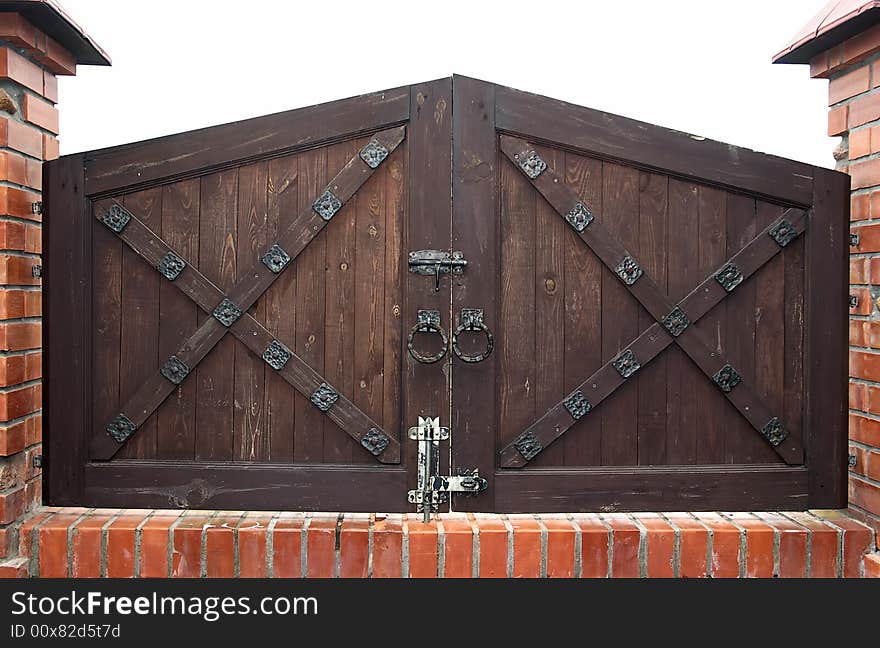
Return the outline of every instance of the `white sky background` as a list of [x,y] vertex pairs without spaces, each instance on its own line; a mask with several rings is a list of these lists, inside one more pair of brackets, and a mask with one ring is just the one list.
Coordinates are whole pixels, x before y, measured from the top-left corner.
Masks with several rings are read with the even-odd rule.
[[831,153],[836,141],[826,137],[827,81],[810,79],[807,65],[771,65],[770,60],[827,0],[635,0],[567,2],[548,0],[398,2],[390,0],[331,1],[227,0],[60,0],[67,11],[110,54],[112,68],[81,66],[77,77],[60,77],[61,145],[62,154],[114,145],[252,117],[459,73],[758,150],[828,167],[834,165]]

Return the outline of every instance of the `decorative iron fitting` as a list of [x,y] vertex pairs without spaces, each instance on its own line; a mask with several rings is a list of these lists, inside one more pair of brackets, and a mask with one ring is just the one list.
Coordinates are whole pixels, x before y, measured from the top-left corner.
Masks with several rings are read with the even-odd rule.
[[543,447],[531,431],[527,431],[520,436],[514,443],[514,445],[517,450],[526,461],[529,461],[542,451]]
[[36,201],[31,204],[32,210],[32,214],[43,214],[43,201]]
[[724,289],[728,292],[733,291],[737,286],[741,284],[744,278],[742,274],[735,264],[731,263],[728,263],[714,275],[715,278]]
[[577,202],[574,207],[565,214],[564,218],[576,231],[581,232],[593,221],[594,217],[590,210],[581,202]]
[[588,401],[582,392],[583,391],[577,390],[562,402],[564,406],[572,417],[577,421],[592,409],[592,404]]
[[267,364],[277,371],[281,371],[293,354],[288,348],[276,340],[273,339],[261,356]]
[[278,244],[273,244],[263,256],[261,259],[262,263],[272,272],[276,274],[280,273],[286,266],[290,262],[291,258],[287,252]]
[[389,154],[388,149],[382,145],[375,138],[362,148],[359,154],[360,158],[372,169],[376,169]]
[[366,431],[360,441],[362,446],[375,456],[379,456],[386,449],[390,442],[389,438],[378,428],[373,427]]
[[626,349],[612,361],[612,365],[624,379],[628,378],[640,369],[640,365],[635,355],[632,350]]
[[681,335],[691,323],[688,317],[679,306],[675,306],[672,311],[661,320],[661,323],[668,333],[674,337]]
[[630,256],[626,255],[618,264],[615,268],[615,272],[626,285],[632,285],[642,276],[643,272],[637,262]]
[[848,296],[848,303],[850,308],[853,308],[858,307],[859,303],[859,299],[858,295],[852,295],[852,294]]
[[235,323],[242,315],[242,311],[232,302],[228,298],[224,298],[220,303],[213,311],[213,316],[222,324],[226,327],[228,327]]
[[328,411],[335,403],[339,397],[338,393],[329,385],[326,383],[321,383],[321,384],[310,397],[311,402],[319,409],[324,412]]
[[420,325],[434,327],[439,327],[441,322],[439,310],[417,310],[417,323]]
[[858,233],[851,233],[849,236],[849,242],[850,246],[858,246],[860,242],[860,237]]
[[132,218],[132,214],[117,204],[113,204],[104,214],[101,220],[111,230],[118,234],[122,232]]
[[123,413],[119,413],[106,428],[107,433],[118,443],[123,443],[136,431],[136,425]]
[[168,251],[159,262],[157,265],[157,269],[164,277],[170,281],[174,281],[180,274],[186,266],[186,262],[172,251]]
[[730,364],[726,364],[713,375],[712,379],[723,392],[728,393],[741,382],[741,377]]
[[761,432],[762,435],[772,446],[777,447],[788,437],[788,431],[784,429],[778,417],[773,417],[762,427]]
[[339,210],[342,206],[342,202],[328,189],[313,203],[313,210],[325,220],[329,221]]
[[784,247],[797,237],[797,233],[795,229],[789,221],[783,218],[769,230],[769,234],[776,242],[780,247]]
[[529,178],[533,180],[540,176],[542,172],[548,167],[546,163],[535,151],[531,150],[526,152],[518,154],[514,156],[522,170]]
[[160,373],[173,384],[178,385],[182,383],[190,371],[189,367],[174,354],[161,366]]

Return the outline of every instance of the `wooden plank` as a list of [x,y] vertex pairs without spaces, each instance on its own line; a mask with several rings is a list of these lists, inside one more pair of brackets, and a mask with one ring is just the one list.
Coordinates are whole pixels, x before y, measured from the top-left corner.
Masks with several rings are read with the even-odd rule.
[[[259,355],[255,355],[240,342],[234,344],[233,426],[233,458],[237,461],[264,461],[269,455],[269,437],[266,426],[265,397],[265,372],[266,364]],[[258,263],[269,246],[267,212],[268,162],[261,162],[239,168],[236,228],[235,269],[245,269]],[[259,322],[266,323],[265,302],[259,301],[247,311]],[[241,274],[236,279],[245,279]]]
[[[646,274],[652,277],[662,292],[667,294],[667,261],[668,239],[667,222],[668,180],[666,176],[641,172],[639,178],[639,240],[637,250]],[[647,366],[640,370],[638,396],[638,465],[661,465],[666,463],[667,411],[667,354],[662,354]],[[638,326],[640,332],[655,322],[647,312],[640,310]]]
[[[208,339],[218,338],[219,342],[199,365],[188,364],[194,367],[197,395],[195,458],[199,460],[229,461],[233,459],[234,340],[211,315],[201,314],[199,331],[214,332]],[[200,205],[198,270],[222,290],[227,291],[233,286],[237,276],[234,251],[237,239],[236,222],[238,191],[238,169],[218,173],[202,178],[200,184]]]
[[[360,195],[338,211],[326,232],[326,279],[325,302],[326,317],[324,327],[325,344],[324,375],[341,393],[354,401],[354,359],[355,329],[360,322],[355,315],[355,280],[376,280],[359,273],[356,265],[355,222],[360,200]],[[351,463],[354,449],[345,435],[339,433],[332,421],[325,419],[323,423],[323,457],[327,463]],[[328,173],[334,175],[366,144],[366,140],[356,140],[331,147],[327,152]]]
[[[565,338],[564,389],[568,394],[583,382],[583,377],[592,374],[602,365],[601,344],[601,278],[604,270],[600,261],[572,228],[566,228],[565,261]],[[565,183],[578,195],[582,197],[601,214],[603,209],[602,194],[602,161],[566,153]],[[572,434],[564,437],[566,466],[598,466],[601,462],[601,417],[587,417],[577,423]]]
[[[385,212],[386,207],[384,174],[388,171],[384,168],[363,186],[357,197],[355,236],[355,271],[358,278],[354,286],[354,336],[353,355],[354,387],[353,400],[356,406],[374,420],[382,420],[384,405],[384,352],[385,258],[386,249]],[[366,453],[359,453],[351,458],[357,463],[373,461]]]
[[525,135],[534,141],[571,148],[580,153],[599,156],[671,175],[699,180],[802,205],[809,205],[812,201],[812,168],[805,164],[698,137],[525,92],[497,86],[496,125],[499,130]]
[[[324,277],[326,238],[326,230],[322,229],[297,257],[294,267],[296,272],[296,331],[294,351],[310,366],[322,374],[324,367],[324,344],[325,290]],[[294,461],[306,463],[320,463],[323,458],[323,422],[321,412],[304,397],[297,394],[295,406]],[[322,148],[306,152],[298,156],[299,208],[300,215],[310,213],[309,219],[324,220],[310,212],[314,197],[320,195],[327,180],[327,150]],[[286,237],[282,237],[282,247],[287,250]]]
[[[266,426],[269,437],[269,462],[293,463],[294,421],[294,409],[295,395],[284,379],[273,372],[266,372]],[[298,168],[295,155],[269,160],[267,182],[268,188],[267,207],[270,239],[275,242],[286,225],[290,214],[295,214],[297,210],[299,186],[297,179]],[[295,345],[295,326],[296,310],[290,306],[295,300],[296,272],[291,268],[281,274],[263,296],[266,307],[266,326],[273,336],[292,350]]]
[[[478,495],[454,496],[453,507],[460,511],[493,510],[496,437],[497,372],[499,367],[498,336],[501,327],[499,297],[499,217],[497,136],[494,127],[494,86],[454,75],[452,154],[454,196],[452,208],[453,249],[462,252],[469,263],[462,278],[456,281],[452,296],[452,308],[456,326],[462,308],[481,308],[484,313],[484,322],[496,336],[494,353],[480,363],[465,363],[457,358],[452,358],[452,433],[451,448],[453,469],[476,469],[488,483],[487,489]],[[480,335],[474,344],[486,344]]]
[[[723,463],[728,419],[736,415],[725,403],[716,385],[707,376],[697,378],[692,396],[697,408],[699,424],[696,448],[697,464]],[[699,266],[698,277],[706,276],[721,267],[728,257],[726,251],[726,193],[717,189],[701,186],[698,191],[699,235],[698,243]],[[726,334],[726,302],[722,301],[695,325],[704,334],[710,350],[716,352],[719,357],[724,357]]]
[[[180,384],[158,410],[157,458],[194,460],[195,446],[196,382],[191,380]],[[194,260],[198,258],[199,206],[200,192],[199,180],[189,180],[164,187],[162,198],[162,237],[183,259]],[[181,293],[180,287],[160,279],[159,358],[164,359],[175,353],[182,341],[194,333],[198,325],[199,308],[187,295]]]
[[785,342],[784,357],[784,374],[783,417],[792,433],[797,435],[802,444],[804,439],[804,412],[805,408],[804,375],[805,285],[806,274],[805,243],[806,237],[802,236],[783,250],[784,268],[784,338]]
[[[545,411],[557,403],[564,395],[564,336],[565,332],[563,299],[565,292],[564,257],[564,244],[568,226],[546,200],[537,199],[535,207],[535,219],[533,243],[535,260],[534,285],[535,306],[526,313],[534,316],[535,355],[534,384],[535,412]],[[535,460],[534,466],[563,466],[567,464],[562,443],[550,447]],[[538,152],[547,163],[549,168],[564,175],[564,153],[548,148],[537,148]]]
[[[123,251],[122,265],[121,316],[121,352],[126,361],[120,363],[120,403],[127,403],[148,377],[154,374],[161,363],[158,350],[159,336],[159,291],[161,277],[156,270],[141,259],[136,252],[126,247]],[[147,459],[156,458],[157,438],[157,417],[153,413],[139,425],[138,431],[120,452],[123,458]],[[137,212],[146,226],[156,230],[161,230],[162,198],[162,189],[151,189],[126,196],[124,202],[127,208]]]
[[405,86],[361,96],[170,136],[91,152],[87,154],[86,194],[95,194],[118,191],[130,186],[237,164],[270,154],[277,155],[319,145],[323,142],[404,122],[409,117],[409,87]]
[[[77,505],[83,498],[83,466],[86,460],[93,395],[91,390],[92,338],[89,311],[92,305],[92,227],[87,226],[92,207],[83,194],[83,155],[72,155],[44,164],[44,235],[43,322],[44,440],[43,449],[47,475],[43,481],[43,500],[53,505]],[[120,248],[113,258],[122,255]]]
[[[847,355],[847,294],[849,177],[839,173],[815,168],[813,206],[806,245],[807,258],[811,260],[808,272],[808,302],[806,336],[808,403],[806,427],[809,431],[807,463],[810,477],[810,507],[837,508],[845,506],[847,497],[845,460],[847,449],[846,421],[848,360]],[[835,260],[833,263],[816,263],[817,259]]]
[[136,462],[124,461],[105,464],[88,464],[85,469],[85,492],[78,504],[88,506],[110,507],[231,509],[316,511],[328,509],[355,512],[373,512],[378,508],[391,511],[402,508],[401,493],[405,493],[405,472],[401,468],[338,466],[279,466],[271,464],[228,465],[162,462]]
[[719,466],[656,467],[650,468],[642,466],[636,469],[618,468],[583,470],[504,471],[496,475],[496,511],[501,512],[550,512],[671,510],[686,501],[688,510],[802,510],[808,506],[808,473],[803,467]]
[[[408,126],[408,179],[409,203],[406,231],[406,250],[433,249],[451,249],[452,200],[451,195],[452,89],[451,78],[433,82],[411,86],[411,117]],[[404,413],[401,430],[416,425],[419,416],[439,416],[442,423],[449,420],[450,404],[447,360],[429,365],[420,364],[407,353],[404,359],[403,393]],[[441,324],[447,331],[451,320],[451,287],[448,277],[441,279],[441,291],[435,291],[432,279],[407,272],[405,282],[405,304],[402,317],[405,332],[415,324],[418,310],[438,310],[441,314]],[[408,468],[407,479],[408,489],[416,488],[417,444],[407,441],[405,459]],[[448,452],[441,454],[441,471],[448,471]]]
[[[603,465],[632,465],[638,462],[638,375],[627,382],[600,410],[602,418],[601,460]],[[631,251],[638,248],[638,170],[603,162],[603,200],[604,210],[601,217],[609,232]],[[603,268],[602,279],[602,359],[607,362],[617,356],[639,333],[638,327],[640,307],[618,277]]]

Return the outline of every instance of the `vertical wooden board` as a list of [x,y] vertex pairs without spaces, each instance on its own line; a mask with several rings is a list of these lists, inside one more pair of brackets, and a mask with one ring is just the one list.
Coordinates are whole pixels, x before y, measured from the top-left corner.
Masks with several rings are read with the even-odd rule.
[[[755,350],[756,327],[755,318],[756,282],[754,276],[739,286],[725,298],[727,327],[726,354],[729,361],[747,384],[755,386]],[[766,444],[755,432],[751,425],[731,406],[728,410],[727,433],[725,444],[725,463],[754,463],[756,456],[766,456]],[[727,257],[732,256],[753,239],[757,233],[756,208],[755,199],[746,196],[731,194],[728,198],[726,232]]]
[[[177,182],[163,187],[161,226],[163,240],[189,264],[197,264],[199,257],[199,227],[200,181],[195,179]],[[195,443],[196,382],[194,376],[177,387],[158,409],[157,458],[194,460]],[[160,362],[174,354],[180,346],[197,328],[200,308],[169,281],[161,281],[160,289],[159,344]]]
[[[317,372],[323,374],[324,366],[324,336],[325,294],[324,271],[327,227],[308,244],[295,260],[296,280],[296,335],[295,352]],[[295,462],[320,463],[323,458],[323,414],[305,397],[297,393],[295,408],[294,455]],[[308,209],[323,191],[327,182],[327,148],[319,148],[298,155],[299,210]]]
[[508,160],[504,159],[501,165],[501,274],[500,297],[501,308],[500,361],[500,383],[498,447],[503,447],[535,420],[536,345],[535,326],[535,204],[539,197],[529,182]]
[[[783,418],[783,399],[785,388],[784,384],[785,318],[784,289],[785,269],[783,255],[779,253],[759,270],[753,278],[756,284],[755,323],[756,328],[755,351],[755,365],[756,375],[755,390],[757,394],[767,405],[774,415]],[[761,231],[780,217],[784,208],[758,200],[757,205],[757,230]],[[777,455],[765,453],[766,461],[775,463],[781,461]]]
[[[536,416],[540,416],[564,398],[564,317],[565,273],[564,269],[566,232],[570,227],[547,201],[541,195],[536,195],[534,241],[535,268],[534,285],[535,303],[533,312],[535,324],[535,364],[534,381]],[[553,443],[529,464],[535,466],[561,466],[567,464],[564,443]],[[535,147],[537,151],[546,162],[551,170],[564,173],[564,153],[547,147]]]
[[[121,355],[126,360],[120,363],[120,391],[121,403],[125,403],[160,366],[158,343],[160,274],[126,245],[123,249],[121,307]],[[124,199],[124,205],[139,217],[144,224],[155,232],[161,233],[162,197],[162,188],[155,188],[127,195]],[[117,458],[151,459],[156,457],[157,441],[157,416],[155,411],[140,427],[121,449]]]
[[[233,427],[234,371],[234,339],[228,333],[209,353],[196,368],[197,399],[195,460],[232,461],[234,456]],[[236,281],[236,268],[238,168],[215,173],[201,178],[200,185],[199,246],[199,270],[222,290],[228,291]],[[199,324],[211,315],[199,314]]]
[[[662,175],[642,172],[639,178],[639,242],[637,253],[646,275],[650,276],[664,293],[668,292],[667,281],[667,261],[668,239],[667,220],[668,178]],[[661,465],[666,463],[667,413],[667,354],[661,354],[640,370],[639,377],[638,465]],[[639,317],[639,332],[643,331],[654,323],[654,319],[642,310]]]
[[[453,277],[453,314],[457,318],[463,308],[479,308],[483,310],[485,323],[499,342],[499,229],[498,182],[499,156],[495,126],[495,85],[457,76],[453,80],[454,95],[453,124],[453,249],[461,252],[469,263],[463,274]],[[498,346],[491,355],[479,363],[467,363],[453,357],[452,403],[453,407],[451,449],[454,474],[460,469],[478,469],[481,477],[487,480],[487,489],[478,495],[454,496],[453,506],[457,510],[478,511],[493,510],[496,493],[494,478],[496,455],[495,441],[497,392]],[[482,335],[467,334],[473,345],[485,345]]]
[[[602,263],[572,228],[566,232],[565,253],[565,319],[564,389],[567,394],[602,366]],[[596,466],[601,464],[601,441],[602,419],[598,412],[581,420],[563,436],[566,466]],[[602,189],[602,164],[600,160],[565,153],[565,181],[586,203],[597,214],[603,214]]]
[[[727,421],[737,415],[715,384],[704,373],[695,380],[693,396],[698,411],[699,431],[697,438],[697,464],[723,463]],[[705,277],[719,268],[727,260],[726,231],[726,193],[718,189],[702,186],[698,190],[699,231],[699,266],[698,277]],[[726,335],[726,303],[722,301],[697,323],[697,327],[704,332],[711,343],[712,350],[720,354],[725,352],[724,343]],[[696,278],[694,285],[701,279]]]
[[804,266],[805,262],[804,243],[806,236],[802,235],[783,249],[785,308],[784,341],[784,383],[783,406],[784,419],[792,434],[803,442],[804,378],[804,352],[805,308],[804,297],[805,277]]
[[[266,428],[269,439],[267,460],[271,462],[289,463],[293,462],[295,391],[285,380],[273,371],[267,371],[265,406]],[[295,155],[269,160],[267,175],[267,215],[269,236],[274,242],[297,214],[299,190],[297,160]],[[295,348],[295,327],[296,311],[294,307],[296,292],[295,260],[279,275],[262,299],[265,304],[266,326],[273,336],[290,349]]]
[[[269,455],[269,440],[265,420],[265,381],[266,363],[241,342],[236,339],[234,343],[233,454],[236,461],[265,461]],[[247,271],[253,264],[258,263],[268,247],[267,184],[268,167],[266,161],[239,167],[236,230],[235,266],[239,275]],[[261,298],[248,311],[258,322],[265,323],[266,304]]]
[[[360,323],[355,317],[355,285],[360,282],[377,278],[360,275],[356,263],[355,230],[359,199],[357,195],[335,215],[326,230],[326,285],[325,298],[326,318],[324,328],[325,342],[324,375],[328,382],[336,387],[341,393],[354,402],[354,351],[356,326]],[[323,427],[323,459],[329,463],[350,463],[353,454],[351,439],[328,418],[324,416]],[[356,140],[329,147],[327,153],[327,175],[332,178],[368,140]],[[361,188],[358,195],[366,189]]]
[[[690,292],[699,280],[698,266],[699,256],[699,227],[698,186],[671,177],[669,181],[668,216],[668,229],[675,235],[669,237],[667,268],[668,295],[672,301],[677,302]],[[706,380],[702,375],[695,376],[696,369],[692,366],[692,362],[675,344],[667,349],[667,463],[671,465],[693,464],[696,460],[697,438],[697,429],[701,422],[696,417],[693,399],[693,386],[697,379]]]
[[[602,413],[601,464],[606,465],[635,465],[638,460],[638,387],[639,377],[638,373],[623,384],[597,411]],[[603,162],[603,210],[599,217],[611,233],[631,252],[638,250],[639,236],[639,174],[638,170],[607,162]],[[602,346],[603,362],[611,360],[637,337],[641,307],[615,274],[603,268],[602,289]]]
[[[356,197],[357,205],[355,235],[355,271],[358,278],[354,286],[354,404],[376,422],[382,419],[384,407],[384,331],[386,230],[385,174],[388,168],[383,166],[361,188]],[[374,459],[360,448],[351,456],[353,463],[373,463]]]
[[[451,248],[451,189],[452,91],[450,78],[411,86],[410,120],[407,127],[407,165],[409,201],[406,250],[434,249],[445,250]],[[449,374],[448,359],[429,365],[420,364],[407,353],[404,362],[403,394],[404,414],[401,430],[416,425],[419,416],[440,417],[443,425],[450,421]],[[448,277],[442,279],[440,292],[435,291],[433,279],[407,272],[405,280],[405,303],[402,314],[404,331],[408,331],[416,322],[418,310],[438,310],[441,314],[441,325],[448,331],[451,314],[451,286]],[[416,487],[417,444],[403,437],[401,441],[406,464],[408,489]],[[441,452],[441,471],[448,470],[448,453]],[[436,341],[415,340],[423,345]]]

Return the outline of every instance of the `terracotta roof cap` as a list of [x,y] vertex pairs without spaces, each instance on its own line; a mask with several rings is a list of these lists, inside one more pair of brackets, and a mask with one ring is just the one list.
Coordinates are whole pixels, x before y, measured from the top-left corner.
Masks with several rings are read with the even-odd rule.
[[812,19],[801,29],[791,43],[772,58],[774,63],[808,63],[815,55],[832,47],[880,22],[880,0],[832,0]]

